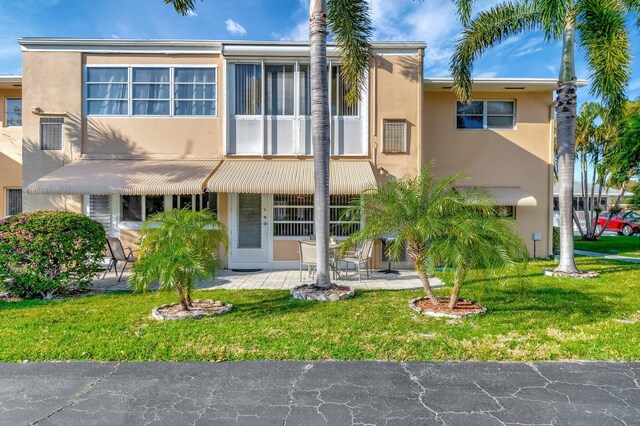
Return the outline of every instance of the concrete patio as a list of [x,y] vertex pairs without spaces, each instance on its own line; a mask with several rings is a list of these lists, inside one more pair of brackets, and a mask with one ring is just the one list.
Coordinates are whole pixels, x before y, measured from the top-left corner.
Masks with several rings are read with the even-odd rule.
[[[206,282],[198,288],[203,289],[253,290],[260,289],[274,289],[279,290],[292,288],[300,284],[299,270],[263,270],[256,272],[235,272],[231,270],[220,270],[214,282]],[[359,283],[357,275],[350,271],[349,275],[342,274],[336,282],[340,285],[347,285],[360,289],[396,290],[421,289],[422,285],[417,273],[411,270],[402,270],[397,274],[386,274],[373,271],[368,279],[364,272]],[[99,291],[116,291],[129,289],[128,280],[131,271],[127,270],[120,283],[113,272],[109,272],[104,280],[101,276],[93,282],[92,288]],[[442,281],[434,277],[429,280],[434,288],[443,286]],[[303,276],[303,283],[311,283],[312,280],[305,269]]]

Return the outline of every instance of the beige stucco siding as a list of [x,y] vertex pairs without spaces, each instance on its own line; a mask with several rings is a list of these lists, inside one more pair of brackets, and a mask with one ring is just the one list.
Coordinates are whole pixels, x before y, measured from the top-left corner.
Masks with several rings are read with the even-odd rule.
[[9,188],[20,188],[22,185],[22,127],[7,127],[5,122],[5,107],[7,98],[19,98],[23,95],[21,89],[0,89],[0,218],[4,218],[7,210],[6,190]]
[[537,207],[517,207],[517,223],[531,254],[533,250],[532,232],[542,232],[543,240],[537,243],[537,256],[548,256],[550,248],[551,181],[552,165],[550,106],[552,102],[552,92],[499,93],[477,92],[473,94],[474,99],[507,99],[516,101],[516,130],[456,130],[456,98],[449,92],[444,93],[424,92],[424,115],[425,119],[424,148],[426,160],[435,159],[435,172],[439,177],[461,172],[469,177],[464,185],[493,186],[519,186],[537,199]]
[[[82,54],[74,52],[23,52],[23,161],[27,166],[23,168],[23,188],[39,178],[81,157],[81,139],[79,121],[82,103]],[[63,151],[40,151],[39,116],[30,111],[37,107],[48,113],[66,113]],[[30,195],[23,191],[23,210],[51,209],[81,211],[81,197],[73,196],[42,196]]]
[[[370,100],[369,129],[370,150],[375,164],[379,169],[380,174],[383,179],[388,175],[399,177],[416,173],[418,166],[421,147],[420,140],[420,111],[422,99],[422,60],[420,55],[376,55],[370,74]],[[407,120],[408,130],[408,153],[384,154],[383,149],[382,124],[384,119],[402,119]]]

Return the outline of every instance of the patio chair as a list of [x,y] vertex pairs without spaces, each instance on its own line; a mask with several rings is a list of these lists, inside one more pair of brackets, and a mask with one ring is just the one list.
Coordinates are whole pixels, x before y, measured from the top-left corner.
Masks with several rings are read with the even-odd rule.
[[[127,248],[128,254],[125,250],[120,239],[108,236],[107,239],[107,251],[110,258],[109,264],[103,275],[103,279],[105,278],[107,273],[113,268],[115,273],[118,278],[118,282],[120,282],[126,268],[127,264],[131,263],[131,264],[135,263],[136,259],[134,255],[134,251],[129,247]],[[119,277],[118,275],[117,266],[118,262],[124,262]]]
[[371,240],[367,240],[363,242],[361,249],[356,250],[354,254],[340,259],[340,261],[346,263],[346,272],[348,275],[349,264],[353,264],[358,273],[358,279],[361,283],[361,267],[364,263],[366,269],[367,277],[369,279],[369,270],[371,258],[372,258],[374,242]]
[[300,271],[300,281],[302,281],[302,269],[303,265],[307,265],[310,275],[311,273],[311,267],[315,268],[317,267],[316,252],[316,246],[315,242],[306,241],[298,240],[299,249]]

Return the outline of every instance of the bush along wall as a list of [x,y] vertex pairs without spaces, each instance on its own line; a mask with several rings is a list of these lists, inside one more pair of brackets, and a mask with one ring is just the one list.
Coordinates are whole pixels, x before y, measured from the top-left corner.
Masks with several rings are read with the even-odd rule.
[[102,225],[88,217],[77,213],[53,211],[34,211],[16,215],[0,221],[0,288],[11,295],[23,298],[48,298],[74,290],[86,288],[97,273],[105,254],[106,236]]

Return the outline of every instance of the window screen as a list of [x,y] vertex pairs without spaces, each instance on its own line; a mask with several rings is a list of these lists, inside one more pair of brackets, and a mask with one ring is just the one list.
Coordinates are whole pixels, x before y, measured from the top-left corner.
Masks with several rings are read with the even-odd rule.
[[64,118],[40,118],[40,125],[41,147],[42,150],[61,150],[63,146],[63,130]]
[[9,216],[18,214],[22,212],[22,189],[6,189],[6,215]]
[[383,152],[388,153],[407,153],[407,120],[395,120],[397,119],[389,120],[385,119],[383,122]]

